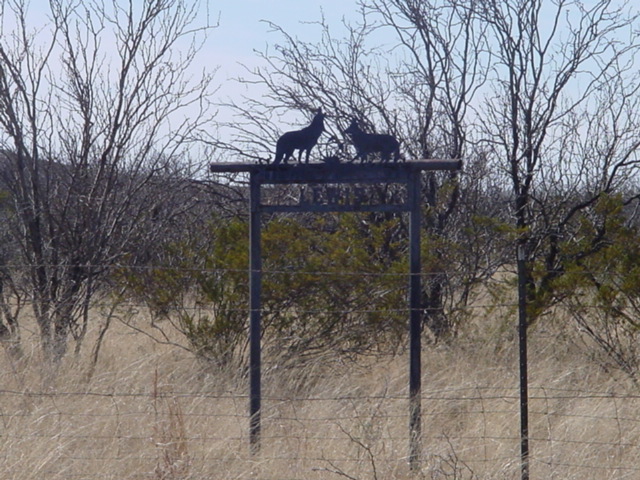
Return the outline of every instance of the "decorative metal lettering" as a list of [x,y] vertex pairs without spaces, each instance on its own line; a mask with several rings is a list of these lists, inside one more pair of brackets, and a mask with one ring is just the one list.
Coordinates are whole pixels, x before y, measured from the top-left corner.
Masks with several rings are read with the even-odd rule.
[[356,185],[346,184],[337,185],[324,184],[320,185],[306,186],[301,186],[298,202],[298,206],[351,206],[356,207],[366,205],[374,205],[370,194],[365,187]]

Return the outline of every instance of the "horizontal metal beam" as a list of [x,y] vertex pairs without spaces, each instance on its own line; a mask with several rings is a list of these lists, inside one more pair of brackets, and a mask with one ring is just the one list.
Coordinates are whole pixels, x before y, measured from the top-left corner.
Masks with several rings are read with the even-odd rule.
[[382,212],[401,213],[410,211],[410,205],[390,205],[386,204],[372,205],[359,205],[337,204],[301,204],[299,205],[263,205],[258,208],[263,213],[292,213],[315,212],[321,213],[328,212]]
[[406,183],[413,172],[443,170],[453,171],[461,168],[462,164],[461,160],[420,160],[392,163],[368,163],[364,164],[342,163],[278,164],[212,163],[209,170],[213,173],[253,173],[257,181],[262,184],[328,183],[351,183],[360,182],[365,183],[388,182]]

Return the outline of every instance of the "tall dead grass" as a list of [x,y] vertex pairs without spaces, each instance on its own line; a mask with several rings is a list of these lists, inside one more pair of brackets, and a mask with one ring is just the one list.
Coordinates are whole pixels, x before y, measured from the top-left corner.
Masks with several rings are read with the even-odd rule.
[[[107,335],[94,376],[85,376],[86,359],[67,359],[54,379],[45,378],[35,343],[18,366],[3,355],[0,376],[0,478],[19,480],[126,479],[174,480],[201,479],[411,479],[519,479],[519,440],[517,346],[512,330],[480,318],[474,330],[466,333],[453,345],[425,345],[423,353],[423,455],[421,471],[411,472],[408,465],[408,369],[406,355],[345,362],[332,358],[297,368],[283,368],[265,358],[263,385],[262,441],[259,455],[248,453],[247,382],[243,372],[209,371],[185,351],[152,341],[147,335],[116,323]],[[640,392],[622,375],[594,361],[567,329],[560,327],[538,328],[532,332],[530,365],[531,479],[640,479]]]

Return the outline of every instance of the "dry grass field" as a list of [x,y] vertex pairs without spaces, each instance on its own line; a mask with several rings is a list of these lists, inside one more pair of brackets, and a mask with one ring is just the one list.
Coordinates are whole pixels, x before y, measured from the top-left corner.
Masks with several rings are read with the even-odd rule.
[[[352,363],[329,358],[298,368],[283,369],[265,360],[262,447],[258,454],[250,454],[248,444],[247,381],[241,372],[211,372],[180,348],[157,343],[142,332],[117,323],[108,332],[95,373],[87,379],[86,359],[67,359],[55,379],[43,375],[32,330],[22,334],[35,345],[21,364],[12,364],[3,351],[0,375],[0,478],[16,480],[284,479],[515,479],[520,478],[517,349],[512,330],[483,319],[453,345],[423,345],[423,448],[422,469],[412,472],[407,465],[408,441],[407,356],[371,358]],[[534,328],[530,345],[531,479],[594,480],[640,479],[640,391],[624,375],[603,367],[576,338],[570,327]]]

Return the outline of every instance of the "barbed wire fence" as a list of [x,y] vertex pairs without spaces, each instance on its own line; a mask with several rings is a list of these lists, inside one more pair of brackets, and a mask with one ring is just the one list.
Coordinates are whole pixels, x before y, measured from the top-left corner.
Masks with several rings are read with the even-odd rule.
[[[379,386],[373,394],[362,387],[348,385],[341,394],[339,385],[324,393],[295,390],[275,394],[276,386],[264,394],[262,448],[259,454],[250,454],[247,411],[248,394],[242,386],[221,393],[220,388],[186,390],[178,383],[156,378],[145,386],[108,384],[106,390],[98,383],[61,388],[3,388],[0,382],[0,419],[1,423],[0,472],[8,478],[89,479],[183,479],[226,478],[295,479],[326,478],[375,479],[412,477],[407,460],[408,400],[405,377]],[[615,389],[559,388],[532,380],[529,391],[531,458],[531,478],[631,479],[640,477],[640,468],[634,460],[640,457],[640,395]],[[427,372],[422,393],[423,439],[423,465],[419,474],[428,479],[516,478],[519,470],[519,395],[516,375],[504,379],[504,386],[452,384],[445,388],[430,388]],[[506,301],[487,306],[513,308],[513,303]],[[267,381],[279,373],[274,368]],[[129,306],[145,307],[129,300]]]
[[[168,391],[160,394],[147,392],[26,392],[1,390],[2,405],[23,404],[23,409],[2,408],[2,471],[12,473],[11,478],[224,478],[247,475],[258,478],[326,478],[326,472],[353,478],[402,478],[406,473],[406,397],[393,395],[371,396],[288,398],[266,397],[262,452],[255,456],[248,455],[247,396]],[[552,390],[532,387],[531,408],[532,478],[638,478],[640,467],[632,460],[640,457],[639,426],[640,396],[575,390]],[[517,389],[470,388],[439,392],[424,392],[424,474],[429,478],[465,478],[512,478],[518,468]],[[458,423],[476,424],[476,435],[455,433]],[[30,460],[33,476],[11,470],[11,464],[24,465]]]

